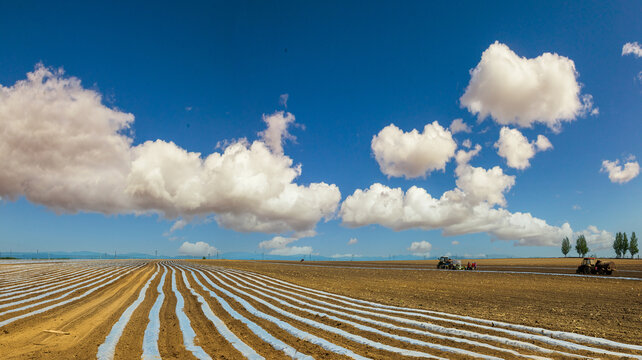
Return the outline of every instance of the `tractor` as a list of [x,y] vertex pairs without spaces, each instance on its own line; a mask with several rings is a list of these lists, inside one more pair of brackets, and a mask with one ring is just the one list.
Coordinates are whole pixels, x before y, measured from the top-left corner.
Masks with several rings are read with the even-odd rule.
[[441,258],[440,256],[437,266],[438,269],[452,269],[453,267],[453,260],[451,259],[447,256],[442,256]]
[[609,261],[607,262],[599,260],[593,257],[588,257],[583,259],[582,263],[578,267],[576,271],[577,274],[582,274],[605,275],[610,275],[616,270],[614,262]]

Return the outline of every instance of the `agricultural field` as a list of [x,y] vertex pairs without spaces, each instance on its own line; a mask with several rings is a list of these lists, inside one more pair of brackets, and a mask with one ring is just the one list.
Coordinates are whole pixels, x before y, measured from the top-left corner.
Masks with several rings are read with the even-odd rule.
[[459,359],[570,358],[642,358],[642,261],[618,260],[618,274],[610,277],[572,276],[579,259],[510,259],[506,260],[478,260],[479,271],[436,270],[434,261],[396,262],[283,262],[218,260],[174,261],[123,260],[111,261],[7,262],[0,264],[0,352],[2,359],[137,359],[282,359],[388,359],[433,358]]

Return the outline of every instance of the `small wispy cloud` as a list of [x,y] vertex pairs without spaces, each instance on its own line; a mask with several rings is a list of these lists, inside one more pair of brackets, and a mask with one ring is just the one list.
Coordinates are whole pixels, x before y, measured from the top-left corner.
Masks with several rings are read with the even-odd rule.
[[279,100],[279,104],[283,106],[287,109],[287,103],[289,98],[289,94],[287,93],[283,94],[281,94]]
[[360,257],[363,255],[353,254],[336,254],[329,256],[332,258],[347,258]]
[[622,56],[623,56],[631,54],[635,56],[636,57],[642,57],[642,46],[637,42],[631,42],[624,44],[624,45],[622,49]]

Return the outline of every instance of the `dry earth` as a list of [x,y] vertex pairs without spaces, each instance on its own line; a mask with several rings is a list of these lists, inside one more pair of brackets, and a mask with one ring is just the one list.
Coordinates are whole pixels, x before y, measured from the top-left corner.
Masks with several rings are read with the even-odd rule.
[[[575,259],[511,259],[507,260],[478,260],[480,270],[524,271],[529,273],[454,271],[434,271],[435,262],[331,262],[321,263],[229,261],[99,261],[21,262],[0,264],[0,359],[124,359],[147,358],[182,359],[260,359],[301,358],[334,359],[477,358],[572,357],[601,358],[642,357],[641,327],[642,321],[642,282],[638,280],[532,274],[537,269],[553,273],[568,273],[579,260]],[[640,277],[642,261],[618,261],[618,269],[629,271],[627,277]]]

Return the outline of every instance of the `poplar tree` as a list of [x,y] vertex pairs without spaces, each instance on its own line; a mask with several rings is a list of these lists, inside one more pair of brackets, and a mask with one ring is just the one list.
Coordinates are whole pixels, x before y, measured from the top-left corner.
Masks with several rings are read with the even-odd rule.
[[616,257],[619,258],[621,257],[622,251],[622,237],[620,232],[617,232],[613,244],[613,248],[616,254]]
[[571,246],[570,241],[567,236],[562,241],[561,250],[565,258],[571,249]]
[[576,241],[576,245],[575,248],[577,252],[580,257],[584,257],[590,250],[588,247],[586,240],[584,235],[579,235],[579,236]]
[[639,252],[638,245],[638,240],[636,236],[635,232],[632,232],[631,238],[629,244],[628,249],[630,253],[632,258]]

